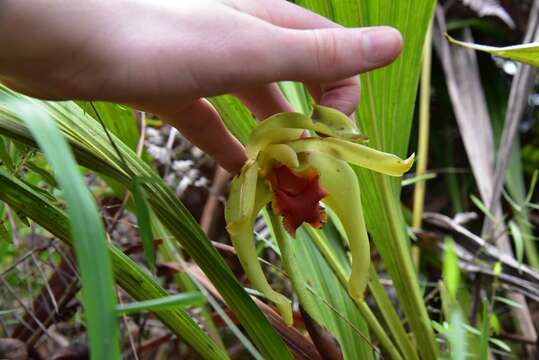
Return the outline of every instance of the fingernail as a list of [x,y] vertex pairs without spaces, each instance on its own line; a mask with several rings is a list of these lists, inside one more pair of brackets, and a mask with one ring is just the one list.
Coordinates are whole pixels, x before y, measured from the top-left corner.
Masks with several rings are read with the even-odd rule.
[[361,30],[361,37],[364,60],[365,60],[371,63],[380,64],[390,63],[400,52],[402,45],[402,35],[396,29],[389,27],[372,27],[374,28],[364,29]]

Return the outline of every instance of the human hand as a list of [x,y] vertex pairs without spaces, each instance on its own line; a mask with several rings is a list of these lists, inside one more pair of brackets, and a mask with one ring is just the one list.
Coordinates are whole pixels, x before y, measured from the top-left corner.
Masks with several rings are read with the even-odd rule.
[[62,99],[103,100],[128,104],[138,109],[154,113],[175,127],[194,144],[214,158],[220,165],[233,174],[238,173],[246,158],[243,148],[227,131],[214,108],[202,98],[231,92],[240,98],[258,119],[263,119],[275,113],[292,110],[274,83],[280,80],[303,81],[317,103],[351,114],[359,102],[359,83],[356,74],[391,63],[399,53],[402,45],[401,35],[395,30],[387,27],[356,29],[345,29],[326,19],[283,0],[190,0],[178,1],[156,0],[91,0],[80,2],[65,0],[1,0],[0,7],[0,81],[22,93],[44,99],[58,100]]

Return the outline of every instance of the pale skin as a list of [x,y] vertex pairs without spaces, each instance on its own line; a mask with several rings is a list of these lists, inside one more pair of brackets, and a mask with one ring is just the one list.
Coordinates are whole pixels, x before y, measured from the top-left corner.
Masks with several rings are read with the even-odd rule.
[[175,127],[194,144],[211,156],[230,173],[238,173],[246,159],[244,148],[225,128],[218,114],[204,97],[232,93],[239,97],[259,121],[280,111],[291,111],[290,107],[276,86],[275,81],[290,80],[303,82],[317,103],[335,108],[347,114],[352,113],[359,101],[359,81],[355,75],[390,63],[399,55],[402,45],[402,36],[394,28],[382,27],[345,29],[325,18],[282,0],[92,0],[82,1],[60,0],[0,0],[0,81],[15,90],[37,98],[53,100],[103,100],[127,104],[137,109],[154,113]]

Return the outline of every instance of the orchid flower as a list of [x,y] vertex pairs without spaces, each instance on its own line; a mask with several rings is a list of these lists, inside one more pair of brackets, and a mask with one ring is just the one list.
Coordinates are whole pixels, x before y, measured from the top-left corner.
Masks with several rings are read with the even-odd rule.
[[[292,324],[292,313],[290,300],[272,289],[265,277],[257,256],[253,233],[254,222],[259,211],[271,202],[274,213],[283,218],[283,226],[293,238],[298,227],[305,223],[317,228],[323,227],[326,217],[325,211],[320,202],[332,209],[342,224],[349,242],[352,264],[347,290],[354,299],[361,300],[367,284],[370,259],[370,247],[362,207],[358,180],[349,163],[391,176],[402,176],[413,164],[414,154],[404,161],[395,155],[373,149],[363,144],[367,139],[348,117],[336,110],[315,105],[310,116],[292,112],[273,115],[258,125],[253,131],[245,146],[248,158],[239,175],[234,178],[225,210],[228,231],[240,262],[252,286],[277,306],[285,323]],[[305,136],[305,131],[309,131],[311,135]]]

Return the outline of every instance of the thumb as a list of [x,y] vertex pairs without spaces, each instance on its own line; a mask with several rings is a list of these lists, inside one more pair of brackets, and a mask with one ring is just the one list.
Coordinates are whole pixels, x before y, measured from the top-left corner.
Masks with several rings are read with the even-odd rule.
[[327,82],[350,77],[369,70],[389,64],[398,56],[402,47],[402,37],[399,31],[391,27],[352,28],[332,28],[305,30],[285,29],[288,34],[283,41],[285,45],[281,48],[288,53],[285,58],[287,75],[291,80],[317,82]]

